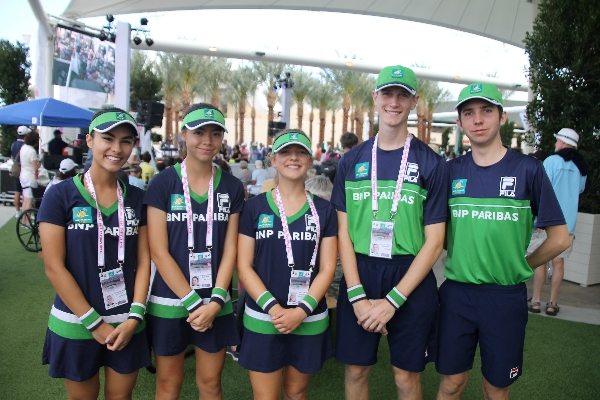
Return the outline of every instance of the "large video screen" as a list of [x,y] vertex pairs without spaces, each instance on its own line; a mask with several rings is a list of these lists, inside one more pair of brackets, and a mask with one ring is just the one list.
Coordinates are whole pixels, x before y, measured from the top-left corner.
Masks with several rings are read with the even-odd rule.
[[54,45],[53,84],[63,86],[99,92],[114,93],[115,61],[115,49],[113,43],[61,27],[56,27]]

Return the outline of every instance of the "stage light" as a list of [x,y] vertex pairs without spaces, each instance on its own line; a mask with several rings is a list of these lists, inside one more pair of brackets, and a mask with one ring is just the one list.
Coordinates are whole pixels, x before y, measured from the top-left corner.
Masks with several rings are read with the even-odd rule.
[[101,41],[103,41],[107,40],[108,37],[107,36],[105,32],[106,31],[101,31],[98,37]]
[[136,45],[140,45],[142,41],[142,39],[138,36],[136,35],[133,39],[134,44]]
[[153,39],[149,37],[147,37],[146,36],[145,41],[147,45],[148,46],[152,46],[154,43]]
[[107,13],[106,18],[109,23],[112,23],[114,20],[114,16],[112,14],[108,14]]
[[140,24],[143,26],[149,25],[148,24],[148,19],[144,17],[143,16],[140,20]]

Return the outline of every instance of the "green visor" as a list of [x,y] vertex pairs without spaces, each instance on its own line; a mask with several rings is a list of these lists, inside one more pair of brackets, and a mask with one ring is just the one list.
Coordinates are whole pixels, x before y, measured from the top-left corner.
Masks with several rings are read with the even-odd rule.
[[487,83],[475,82],[463,88],[460,93],[455,109],[465,102],[474,99],[480,99],[491,103],[498,106],[503,107],[503,102],[502,95],[498,88],[495,85]]
[[227,132],[225,125],[225,120],[223,115],[218,109],[212,108],[200,108],[192,111],[186,114],[183,120],[183,123],[186,128],[190,130],[194,130],[203,126],[211,124],[217,125],[224,129],[225,132]]
[[127,112],[108,111],[99,115],[90,122],[89,129],[90,133],[94,132],[105,133],[109,131],[117,126],[125,124],[130,128],[136,138],[138,135],[137,127],[135,119]]
[[303,132],[295,131],[290,131],[280,135],[276,138],[273,144],[273,153],[277,153],[284,148],[290,145],[298,145],[306,149],[312,157],[311,145],[311,141]]

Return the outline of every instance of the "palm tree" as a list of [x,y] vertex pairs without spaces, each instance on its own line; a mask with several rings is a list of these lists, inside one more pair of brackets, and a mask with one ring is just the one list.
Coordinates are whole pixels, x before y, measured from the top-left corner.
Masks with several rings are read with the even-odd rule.
[[441,88],[437,82],[428,80],[419,80],[417,94],[419,98],[417,105],[417,111],[418,123],[417,127],[418,131],[418,137],[426,143],[430,143],[431,125],[433,118],[432,114],[437,106],[450,98],[450,93],[445,89]]
[[374,105],[372,99],[372,92],[375,85],[375,79],[373,76],[366,74],[360,74],[359,78],[356,83],[355,91],[351,99],[354,111],[354,115],[352,131],[356,133],[360,142],[363,136],[364,116],[365,112],[368,112],[369,122],[369,138],[374,134],[373,124],[374,114]]
[[177,68],[177,61],[175,55],[166,53],[159,53],[159,62],[162,79],[162,91],[165,107],[165,126],[166,124],[165,134],[167,139],[172,139],[174,131],[178,131],[176,127],[173,126],[177,124],[177,119],[175,118],[176,110],[176,100],[178,87]]
[[[253,94],[256,90],[259,83],[259,80],[253,68],[249,66],[243,66],[232,73],[229,83],[229,90],[237,94],[237,105],[239,117],[239,137],[236,131],[236,144],[238,140],[244,140],[244,127],[246,108],[249,94]],[[252,132],[252,141],[254,141],[254,132]]]
[[356,71],[348,70],[324,69],[323,72],[323,77],[330,82],[338,89],[342,96],[342,109],[343,113],[342,128],[344,132],[348,130],[348,121],[350,112],[352,96],[356,90],[358,81],[360,80],[361,73]]
[[[254,61],[253,64],[254,69],[261,82],[265,84],[266,88],[265,92],[267,100],[268,112],[268,122],[274,121],[274,108],[278,98],[277,92],[275,87],[285,69],[291,70],[291,67],[284,64]],[[269,137],[268,140],[269,142],[273,139]]]
[[231,74],[231,64],[228,59],[216,57],[203,57],[203,71],[200,90],[205,99],[210,99],[209,103],[220,109],[221,107],[221,101],[220,97],[221,93],[221,88],[226,85]]
[[292,95],[297,108],[297,128],[302,129],[304,113],[304,102],[307,96],[317,83],[318,81],[309,73],[299,68],[294,71],[292,75],[293,83],[293,88]]
[[335,89],[329,82],[325,81],[326,82],[320,82],[308,95],[309,101],[313,108],[319,110],[319,137],[316,145],[319,146],[324,142],[324,137],[327,111],[332,108],[332,103],[334,103],[338,97]]

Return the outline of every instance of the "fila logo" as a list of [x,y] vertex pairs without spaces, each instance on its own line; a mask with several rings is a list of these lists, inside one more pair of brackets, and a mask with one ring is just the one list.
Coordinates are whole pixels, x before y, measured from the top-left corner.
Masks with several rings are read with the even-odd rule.
[[404,176],[404,180],[413,183],[417,183],[417,182],[419,175],[419,167],[417,163],[412,163],[408,162],[407,164],[405,178]]
[[517,378],[519,371],[519,367],[514,367],[510,369],[509,377],[510,379],[514,379]]
[[516,185],[516,177],[501,177],[500,180],[500,187],[499,196],[511,197],[515,197]]
[[312,215],[306,214],[305,215],[305,231],[312,232],[316,232],[316,223],[315,219]]
[[219,210],[219,212],[225,213],[229,213],[230,211],[230,201],[229,194],[227,193],[217,193],[217,203]]

